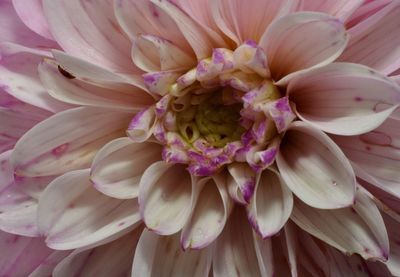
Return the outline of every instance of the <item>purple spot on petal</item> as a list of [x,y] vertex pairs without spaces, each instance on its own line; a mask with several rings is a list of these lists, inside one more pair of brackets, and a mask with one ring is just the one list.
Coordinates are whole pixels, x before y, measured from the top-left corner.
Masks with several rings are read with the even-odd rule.
[[355,96],[357,97],[354,97],[354,99],[356,102],[360,102],[363,101],[363,98],[359,96]]
[[68,143],[64,143],[66,144],[63,144],[53,149],[51,152],[54,156],[59,157],[63,154],[65,153],[68,148],[69,144]]

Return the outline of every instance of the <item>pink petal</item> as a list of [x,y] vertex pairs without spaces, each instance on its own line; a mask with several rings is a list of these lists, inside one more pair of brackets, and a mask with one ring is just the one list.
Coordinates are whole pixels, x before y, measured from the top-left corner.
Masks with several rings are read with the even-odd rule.
[[400,104],[400,87],[389,79],[366,67],[360,65],[344,63],[334,63],[324,67],[312,70],[293,79],[290,83],[288,89],[289,97],[296,105],[297,114],[302,120],[307,122],[317,128],[330,133],[342,135],[356,135],[368,132],[376,128],[386,120],[389,116]]
[[36,33],[48,39],[53,40],[53,37],[49,30],[47,22],[45,16],[44,17],[43,5],[41,0],[26,1],[22,0],[12,0],[13,5],[19,17],[24,23],[26,26]]
[[114,5],[109,1],[86,1],[82,2],[78,0],[43,0],[44,10],[51,32],[56,40],[67,53],[99,65],[112,69],[128,72],[136,69],[127,57],[130,57],[130,41],[123,33],[119,26],[112,10]]
[[289,13],[297,6],[297,1],[286,0],[284,1],[271,1],[253,0],[244,2],[239,0],[218,0],[210,2],[212,14],[216,23],[222,32],[234,41],[238,46],[247,40],[252,40],[258,42],[268,26],[276,19]]
[[299,121],[292,124],[286,133],[276,160],[282,178],[295,195],[310,206],[322,209],[335,209],[345,207],[350,205],[354,202],[355,186],[355,177],[351,165],[340,149],[327,135],[320,131],[309,126]]
[[392,218],[388,215],[384,213],[383,212],[383,216],[386,226],[390,242],[390,251],[389,258],[386,264],[388,268],[393,275],[393,276],[397,276],[400,275],[400,244],[399,246],[400,237],[399,230],[400,226],[400,222]]
[[388,5],[373,15],[369,17],[352,28],[349,31],[351,38],[348,46],[340,58],[341,61],[364,64],[377,70],[386,75],[391,73],[400,67],[400,49],[398,46],[400,42],[399,28],[400,4],[398,1],[392,1],[392,3]]
[[157,120],[154,106],[144,109],[135,115],[135,116],[131,121],[126,132],[126,133],[131,140],[138,143],[143,142],[150,138],[153,133]]
[[62,277],[75,276],[127,276],[130,274],[132,266],[132,262],[138,240],[142,231],[142,228],[137,228],[120,238],[106,244],[93,248],[86,247],[75,250],[58,264],[54,270],[54,276]]
[[272,240],[271,238],[265,239],[263,239],[258,235],[253,232],[254,242],[255,251],[256,253],[260,271],[262,277],[263,276],[270,277],[274,277],[275,270],[274,259],[274,253],[272,245]]
[[374,259],[382,261],[386,261],[389,253],[389,242],[383,220],[378,209],[370,198],[364,192],[358,191],[355,204],[352,207],[332,210],[321,210],[310,207],[300,201],[296,200],[291,218],[299,227],[327,243],[340,250],[349,254],[356,253],[360,254],[365,259]]
[[229,172],[228,181],[227,180],[228,186],[228,190],[231,197],[237,202],[243,204],[248,204],[253,195],[256,185],[256,179],[257,177],[255,172],[250,166],[245,163],[233,163],[227,166]]
[[197,196],[193,191],[193,186],[190,175],[183,165],[166,164],[163,160],[153,164],[145,171],[140,181],[139,188],[139,197],[140,211],[143,221],[149,229],[163,235],[168,235],[173,234],[182,229],[190,216],[192,203]]
[[316,11],[326,13],[332,15],[341,19],[341,20],[345,20],[352,15],[354,11],[358,9],[363,3],[363,0],[338,0],[334,1],[318,0],[303,0],[302,10],[307,11]]
[[350,18],[347,19],[346,25],[348,29],[349,29],[361,22],[367,19],[380,10],[392,2],[394,1],[390,0],[372,0],[374,1],[367,0],[369,1],[364,1],[364,3],[352,14]]
[[320,13],[304,12],[286,16],[274,22],[267,30],[259,45],[265,49],[269,66],[273,79],[283,84],[290,78],[290,74],[301,70],[318,67],[328,64],[335,60],[342,52],[346,46],[348,40],[348,36],[342,23],[334,17]]
[[78,171],[72,171],[54,180],[46,189],[40,199],[38,210],[38,222],[39,228],[46,237],[46,242],[48,246],[54,249],[72,249],[86,246],[105,241],[111,237],[132,230],[140,219],[139,214],[138,205],[136,200],[119,200],[111,198],[102,194],[93,188],[89,178],[89,170],[80,170]]
[[247,207],[248,218],[256,232],[264,239],[278,233],[288,219],[291,213],[293,205],[293,197],[291,192],[284,182],[280,178],[279,173],[269,169],[265,169],[262,173],[256,186],[254,196]]
[[236,207],[230,217],[220,237],[217,241],[214,251],[213,260],[213,273],[215,277],[236,276],[260,276],[260,271],[254,246],[253,241],[253,236],[252,231],[247,221],[244,209]]
[[158,144],[149,142],[139,143],[134,143],[130,138],[120,138],[110,142],[97,152],[92,164],[91,171],[91,178],[96,189],[108,196],[123,199],[134,198],[138,196],[140,179],[144,171],[152,164],[157,161],[161,160],[161,148]]
[[52,62],[45,61],[40,64],[38,69],[40,78],[43,84],[43,85],[51,96],[63,102],[77,105],[92,106],[106,108],[110,108],[131,111],[138,111],[152,104],[154,100],[148,93],[140,89],[130,88],[129,91],[107,89],[81,81],[72,77],[67,77],[63,75],[57,65]]
[[11,158],[11,162],[18,176],[47,176],[56,175],[76,169],[83,168],[89,166],[94,155],[103,145],[114,138],[122,136],[129,121],[130,114],[118,113],[107,110],[95,108],[76,108],[59,113],[43,121],[30,130],[20,139],[16,145]]
[[58,264],[60,262],[71,252],[69,251],[53,251],[53,253],[51,254],[44,260],[42,262],[29,276],[30,277],[52,276],[53,271]]
[[[226,179],[224,175],[220,174],[215,176],[211,179],[205,178],[195,185],[201,185],[202,189],[198,198],[194,205],[192,214],[189,220],[183,228],[181,236],[181,243],[183,248],[186,249],[190,248],[195,249],[207,247],[210,244],[217,238],[222,231],[233,207],[233,203],[226,190]],[[201,181],[204,184],[200,184]]]

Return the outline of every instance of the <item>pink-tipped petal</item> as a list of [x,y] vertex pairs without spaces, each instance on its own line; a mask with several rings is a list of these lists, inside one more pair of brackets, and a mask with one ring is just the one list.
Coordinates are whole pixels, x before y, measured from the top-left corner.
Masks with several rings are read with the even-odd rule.
[[307,11],[315,11],[326,13],[334,16],[342,20],[346,20],[350,16],[363,4],[364,0],[338,0],[334,1],[318,0],[303,0],[302,10]]
[[297,71],[318,67],[328,64],[335,60],[342,52],[345,48],[348,40],[348,36],[342,23],[336,18],[323,13],[305,12],[286,16],[274,22],[269,28],[261,40],[260,45],[265,49],[269,66],[273,79],[282,83],[286,83],[291,77],[295,76]]
[[400,49],[398,46],[400,42],[400,24],[398,19],[400,15],[400,3],[397,1],[392,1],[391,3],[376,13],[372,15],[349,30],[349,33],[351,37],[348,46],[339,59],[343,61],[363,64],[373,68],[385,74],[389,74],[400,68]]
[[126,131],[127,136],[133,141],[138,143],[143,142],[150,138],[153,133],[157,120],[154,106],[151,106],[137,113],[131,121]]
[[312,70],[293,79],[290,83],[288,87],[289,98],[296,104],[297,115],[303,120],[317,128],[330,133],[341,135],[356,135],[368,132],[376,128],[386,120],[390,115],[400,104],[400,86],[388,78],[374,71],[367,67],[360,65],[345,63],[334,63],[324,67]]
[[193,249],[197,249],[206,247],[216,239],[222,231],[233,207],[233,203],[228,194],[226,188],[226,177],[220,174],[215,176],[211,179],[203,179],[204,185],[196,202],[189,220],[183,228],[181,236],[181,244],[184,249],[192,248]]
[[373,259],[383,261],[388,260],[389,250],[389,241],[384,223],[378,209],[372,200],[363,191],[358,191],[355,203],[352,207],[332,210],[322,210],[313,208],[305,204],[300,201],[296,200],[291,218],[299,227],[343,252],[350,254],[354,253],[358,253],[365,259]]
[[338,146],[324,133],[301,122],[297,122],[292,124],[286,133],[276,160],[282,178],[295,195],[304,202],[313,207],[323,209],[335,209],[348,206],[353,203],[355,194],[355,175],[349,162]]
[[161,148],[158,144],[150,142],[138,143],[134,143],[130,138],[119,138],[108,143],[96,154],[91,167],[91,179],[96,189],[105,194],[111,197],[122,199],[128,199],[138,197],[140,179],[144,171],[152,164],[157,161],[161,160]]
[[11,157],[11,162],[18,176],[47,176],[56,175],[76,169],[84,168],[89,166],[94,155],[105,143],[115,138],[123,136],[124,130],[128,124],[131,114],[119,113],[108,110],[93,108],[86,108],[82,107],[65,111],[57,114],[43,121],[27,132],[17,143]]
[[256,232],[264,239],[272,236],[280,231],[288,219],[291,213],[293,205],[293,198],[292,193],[280,177],[280,174],[270,169],[265,169],[262,173],[255,189],[254,196],[247,207],[248,218]]
[[197,196],[192,187],[197,184],[192,183],[190,174],[186,170],[184,166],[175,164],[168,164],[162,161],[153,164],[145,171],[140,181],[139,188],[139,197],[140,211],[143,221],[149,229],[163,235],[168,235],[173,234],[181,230],[189,218],[191,211],[191,204]]
[[132,276],[148,277],[155,276],[191,276],[196,277],[209,276],[211,266],[212,254],[210,249],[208,248],[200,250],[187,250],[184,253],[179,242],[179,235],[167,236],[159,236],[145,229],[142,234],[138,243],[133,261]]
[[227,182],[228,186],[228,190],[231,197],[233,199],[237,202],[242,204],[246,204],[250,202],[250,200],[253,196],[256,185],[257,174],[250,166],[245,163],[233,163],[227,166],[229,173],[228,180]]
[[53,181],[46,189],[40,199],[38,210],[38,225],[40,230],[46,237],[46,242],[48,246],[54,249],[73,249],[87,246],[104,241],[117,234],[126,232],[133,229],[140,219],[137,200],[124,200],[114,199],[104,195],[93,188],[89,178],[89,169],[73,171],[61,176]]

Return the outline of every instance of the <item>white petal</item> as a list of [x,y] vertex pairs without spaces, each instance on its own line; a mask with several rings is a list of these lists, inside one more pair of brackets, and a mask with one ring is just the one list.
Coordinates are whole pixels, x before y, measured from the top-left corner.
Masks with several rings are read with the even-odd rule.
[[228,181],[228,188],[230,196],[237,202],[243,204],[247,204],[253,196],[256,184],[256,178],[257,178],[256,174],[252,168],[245,163],[231,163],[227,168],[229,172]]

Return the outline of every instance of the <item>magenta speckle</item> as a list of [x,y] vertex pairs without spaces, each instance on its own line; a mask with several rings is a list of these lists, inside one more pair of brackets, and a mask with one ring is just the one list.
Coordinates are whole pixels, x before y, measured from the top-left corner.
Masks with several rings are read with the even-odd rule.
[[64,144],[63,144],[53,149],[51,152],[54,156],[59,157],[64,154],[67,150],[69,146],[69,145],[70,144],[66,143]]
[[125,222],[121,222],[117,225],[120,226],[126,225],[125,224]]
[[357,97],[354,97],[354,99],[356,102],[360,102],[363,101],[363,98],[359,96],[355,96]]

